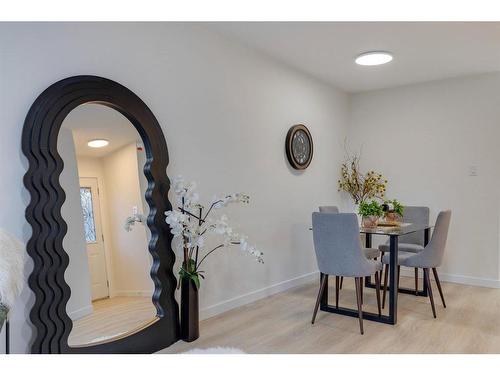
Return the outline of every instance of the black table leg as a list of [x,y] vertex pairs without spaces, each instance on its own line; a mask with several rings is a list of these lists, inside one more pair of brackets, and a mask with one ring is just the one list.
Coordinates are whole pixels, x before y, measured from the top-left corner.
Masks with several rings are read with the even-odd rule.
[[[429,240],[430,236],[430,228],[426,228],[424,231],[424,247],[428,245]],[[423,291],[422,295],[427,297],[428,295],[428,287],[427,280],[424,276],[423,278]]]
[[370,233],[365,233],[365,247],[367,248],[371,248],[372,244],[372,234]]
[[389,268],[390,266],[389,281],[390,286],[389,295],[389,319],[392,324],[397,324],[397,310],[398,288],[397,289],[398,281],[398,269],[397,265],[398,261],[398,236],[394,235],[390,235],[390,259]]
[[[372,234],[370,233],[365,233],[365,248],[371,248],[372,244]],[[371,283],[372,284],[371,280],[371,276],[367,276],[364,280],[364,283],[366,287],[370,287]]]

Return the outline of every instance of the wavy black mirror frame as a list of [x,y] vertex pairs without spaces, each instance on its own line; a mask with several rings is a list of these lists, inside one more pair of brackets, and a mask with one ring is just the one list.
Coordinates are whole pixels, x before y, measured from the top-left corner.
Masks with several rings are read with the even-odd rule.
[[[37,331],[31,347],[32,353],[151,353],[171,345],[179,339],[178,305],[174,296],[176,280],[173,270],[175,256],[171,248],[172,235],[164,219],[164,212],[172,208],[167,196],[170,185],[166,172],[168,161],[167,145],[161,127],[152,112],[140,98],[127,88],[111,80],[95,76],[75,76],[60,81],[50,86],[38,97],[29,110],[24,125],[22,137],[22,149],[29,162],[29,168],[24,178],[24,183],[32,198],[26,210],[26,218],[32,228],[32,234],[27,246],[27,250],[34,263],[34,268],[29,278],[28,283],[35,296],[35,302],[29,317]],[[73,324],[65,309],[71,292],[64,275],[70,259],[63,247],[63,239],[67,231],[67,226],[61,215],[61,208],[65,200],[65,194],[59,182],[59,177],[63,169],[63,161],[57,151],[57,138],[62,122],[71,110],[84,103],[99,103],[119,111],[133,124],[143,139],[147,160],[144,170],[148,183],[146,197],[150,210],[147,223],[151,232],[149,250],[154,260],[150,274],[155,286],[152,301],[157,310],[157,316],[155,320],[124,337],[94,345],[72,347],[68,346],[68,338]]]

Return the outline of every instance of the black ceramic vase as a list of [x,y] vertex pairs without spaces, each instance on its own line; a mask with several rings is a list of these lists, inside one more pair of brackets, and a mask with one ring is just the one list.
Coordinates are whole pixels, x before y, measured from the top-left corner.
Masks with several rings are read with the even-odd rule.
[[181,339],[187,342],[191,342],[199,338],[199,308],[198,289],[193,280],[186,278],[182,278],[181,281]]

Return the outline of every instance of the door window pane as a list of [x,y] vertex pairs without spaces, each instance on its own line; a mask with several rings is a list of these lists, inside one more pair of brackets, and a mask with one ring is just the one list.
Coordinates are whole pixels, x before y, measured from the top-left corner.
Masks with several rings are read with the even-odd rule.
[[82,206],[84,225],[85,237],[86,243],[92,243],[96,242],[96,234],[94,218],[92,199],[91,188],[87,187],[81,187],[80,190],[81,206]]

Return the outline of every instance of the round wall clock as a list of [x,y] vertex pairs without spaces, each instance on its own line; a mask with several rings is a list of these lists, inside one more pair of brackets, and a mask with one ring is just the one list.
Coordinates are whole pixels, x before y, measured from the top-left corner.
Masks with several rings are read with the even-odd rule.
[[287,134],[285,147],[288,160],[292,167],[299,170],[307,169],[313,157],[313,144],[312,137],[306,126],[299,124],[300,125],[295,125],[290,128]]

